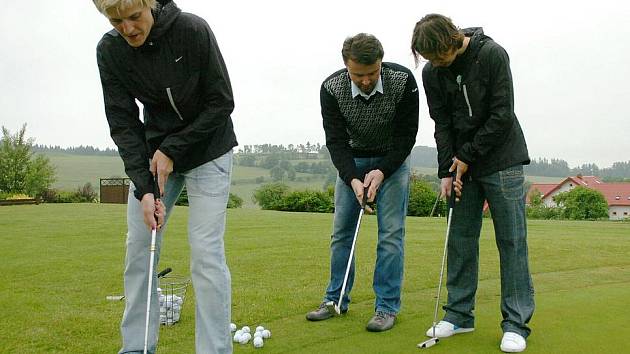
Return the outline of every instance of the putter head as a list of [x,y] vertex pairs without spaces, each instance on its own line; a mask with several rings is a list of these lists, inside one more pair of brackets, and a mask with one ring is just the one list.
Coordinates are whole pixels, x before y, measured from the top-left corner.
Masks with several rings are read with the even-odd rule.
[[336,315],[340,315],[340,309],[338,305],[337,305],[332,301],[328,301],[325,305],[328,311]]
[[435,337],[425,341],[418,344],[417,345],[418,348],[425,349],[433,346],[438,343],[439,343],[439,338]]

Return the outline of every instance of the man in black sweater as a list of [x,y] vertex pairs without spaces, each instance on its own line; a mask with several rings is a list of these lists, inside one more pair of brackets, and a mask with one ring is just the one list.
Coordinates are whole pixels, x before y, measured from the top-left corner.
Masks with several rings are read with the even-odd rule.
[[[362,33],[345,40],[342,51],[345,68],[334,73],[323,82],[320,92],[321,107],[327,147],[338,173],[335,189],[335,210],[331,250],[330,281],[320,307],[306,315],[307,319],[312,321],[323,320],[334,316],[329,302],[338,303],[358,217],[365,189],[368,202],[376,201],[378,224],[378,236],[377,257],[373,281],[373,287],[376,297],[374,315],[367,325],[368,331],[384,331],[392,328],[400,308],[400,296],[404,266],[403,257],[406,213],[408,200],[409,170],[408,157],[414,145],[418,127],[418,87],[410,70],[398,64],[382,62],[384,52],[381,44],[374,36]],[[348,309],[355,268],[353,259],[345,293],[340,305],[341,312],[345,313]]]
[[[479,239],[484,201],[488,200],[501,262],[501,304],[503,337],[500,347],[504,352],[519,352],[525,350],[530,329],[527,325],[534,311],[533,287],[529,271],[524,196],[523,164],[529,164],[528,151],[522,130],[514,111],[513,85],[507,52],[478,28],[460,30],[445,16],[430,13],[415,25],[411,47],[416,59],[421,57],[428,61],[423,68],[423,82],[431,117],[434,121],[442,195],[450,195],[452,183],[459,202],[453,211],[448,249],[448,271],[447,278],[448,298],[444,320],[436,324],[435,333],[436,337],[445,337],[474,330],[474,307],[478,276]],[[433,336],[433,328],[427,330],[427,336]]]

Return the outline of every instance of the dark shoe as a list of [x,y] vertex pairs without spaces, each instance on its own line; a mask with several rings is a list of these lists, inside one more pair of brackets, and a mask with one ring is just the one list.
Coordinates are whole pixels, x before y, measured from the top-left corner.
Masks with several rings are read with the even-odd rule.
[[[334,302],[329,301],[327,302],[322,302],[319,307],[315,310],[310,312],[306,314],[306,319],[310,321],[318,321],[325,320],[332,317],[336,314]],[[347,311],[347,309],[342,309],[340,313],[345,314]]]
[[387,313],[381,311],[377,311],[376,313],[368,323],[366,327],[367,330],[373,332],[380,332],[385,331],[391,329],[394,325],[396,315]]

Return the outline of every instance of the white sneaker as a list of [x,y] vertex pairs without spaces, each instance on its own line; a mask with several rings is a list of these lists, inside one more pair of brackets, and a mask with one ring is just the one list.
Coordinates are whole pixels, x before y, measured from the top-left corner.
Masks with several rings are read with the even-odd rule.
[[505,332],[500,345],[500,349],[504,352],[512,353],[517,352],[523,352],[526,348],[526,340],[520,335],[516,333],[512,332]]
[[[435,327],[435,337],[442,338],[449,337],[456,334],[470,332],[474,331],[474,328],[465,328],[459,327],[449,322],[445,321],[440,321]],[[433,331],[433,327],[431,327],[427,330],[426,334],[429,338],[434,336]]]

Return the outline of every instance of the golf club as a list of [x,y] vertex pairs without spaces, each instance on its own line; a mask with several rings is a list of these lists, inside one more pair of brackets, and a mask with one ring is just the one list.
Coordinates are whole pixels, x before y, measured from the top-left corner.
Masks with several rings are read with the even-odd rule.
[[441,197],[441,192],[439,193],[438,194],[434,204],[429,217],[432,218],[436,209],[438,203]]
[[[120,301],[124,299],[126,297],[123,295],[110,295],[105,297],[107,298],[105,299],[112,301]],[[169,267],[167,268],[166,268],[159,273],[158,272],[157,277],[158,279],[166,275],[172,271],[173,270]]]
[[338,302],[334,307],[336,314],[341,314],[341,305],[345,291],[349,274],[350,269],[359,230],[362,217],[366,206],[367,200],[368,188],[364,188],[363,199],[361,203],[356,229],[354,235],[350,252],[342,286]]
[[[151,231],[150,257],[149,262],[148,282],[147,293],[147,306],[145,324],[144,347],[143,353],[147,354],[148,344],[148,338],[149,324],[150,312],[152,289],[153,275],[153,271],[155,256],[155,245],[156,241],[157,225]],[[160,197],[160,193],[159,188],[157,184],[157,172],[154,176],[154,197],[157,202]],[[156,223],[158,221],[156,216]]]
[[[454,184],[452,184],[451,189],[451,194],[448,199],[449,209],[446,234],[444,244],[444,248],[439,279],[436,302],[434,312],[433,324],[432,326],[433,332],[432,338],[418,344],[417,343],[417,347],[423,349],[428,348],[436,344],[440,341],[435,334],[435,328],[437,324],[437,319],[440,300],[442,284],[446,258],[447,256],[447,248],[454,205],[455,203],[455,195]],[[454,177],[453,180],[454,183]]]

